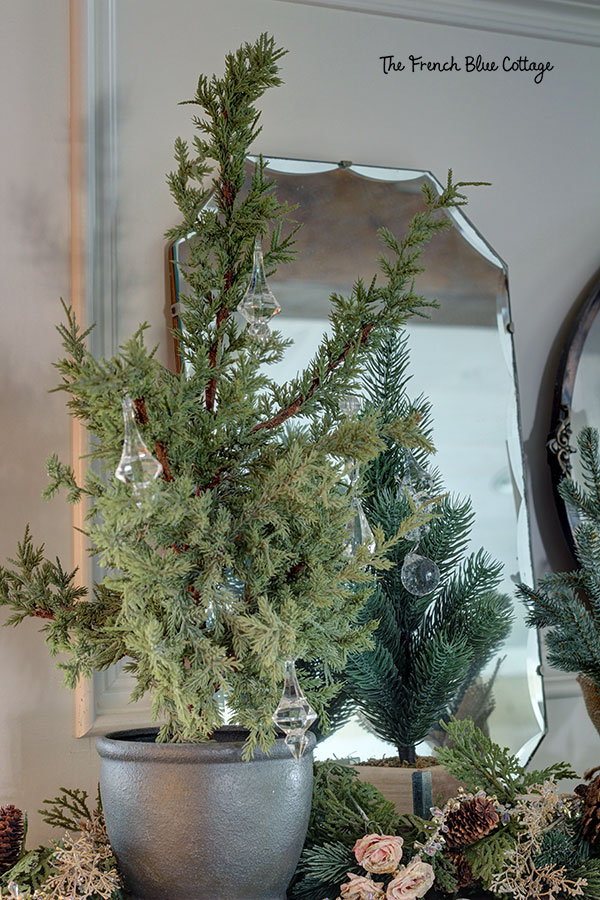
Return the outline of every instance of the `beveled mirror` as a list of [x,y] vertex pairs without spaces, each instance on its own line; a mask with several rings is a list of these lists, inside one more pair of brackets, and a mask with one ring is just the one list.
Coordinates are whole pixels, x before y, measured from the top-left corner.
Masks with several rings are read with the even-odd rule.
[[[472,498],[475,516],[470,548],[484,547],[505,566],[501,591],[513,595],[515,581],[533,582],[519,424],[518,401],[506,266],[459,209],[452,210],[452,226],[429,246],[424,257],[425,270],[416,286],[418,292],[441,301],[428,320],[413,319],[407,324],[414,395],[425,394],[432,403],[437,465],[450,492]],[[295,341],[285,359],[271,374],[285,381],[304,367],[326,326],[330,293],[347,294],[358,275],[368,282],[376,273],[380,246],[376,230],[384,225],[401,237],[411,217],[422,208],[421,186],[425,180],[440,190],[438,182],[429,172],[272,158],[268,168],[277,185],[278,199],[299,207],[293,215],[303,226],[298,235],[296,259],[273,275],[269,283],[283,309],[273,326]],[[488,677],[499,667],[493,684],[494,708],[488,722],[491,736],[526,759],[532,754],[544,733],[545,721],[537,634],[525,627],[522,607],[515,602],[515,622],[500,659],[490,662]],[[360,757],[394,753],[392,747],[371,736],[355,719],[320,744],[317,756]],[[176,322],[178,291],[184,291],[185,240],[171,246],[169,256],[173,314]]]

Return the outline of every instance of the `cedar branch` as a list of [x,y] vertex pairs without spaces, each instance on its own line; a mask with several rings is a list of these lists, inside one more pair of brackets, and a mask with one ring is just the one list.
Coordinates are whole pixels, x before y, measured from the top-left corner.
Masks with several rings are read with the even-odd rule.
[[[217,365],[219,348],[222,341],[224,326],[229,316],[229,306],[226,305],[218,310],[216,318],[216,336],[210,347],[208,358],[209,366],[214,369]],[[205,396],[206,408],[209,412],[213,411],[216,397],[217,380],[214,375],[208,383]],[[232,273],[228,272],[226,278],[226,291],[231,285],[232,277]]]
[[[309,388],[304,395],[300,395],[290,404],[270,419],[257,424],[252,428],[250,434],[261,430],[274,428],[282,424],[300,411],[302,407],[315,393],[322,384],[322,379],[315,375]],[[349,341],[337,358],[331,361],[327,367],[325,377],[326,378],[345,360],[352,349],[356,346],[356,342]],[[361,330],[357,346],[362,346],[367,343],[371,331],[376,323],[370,323]]]

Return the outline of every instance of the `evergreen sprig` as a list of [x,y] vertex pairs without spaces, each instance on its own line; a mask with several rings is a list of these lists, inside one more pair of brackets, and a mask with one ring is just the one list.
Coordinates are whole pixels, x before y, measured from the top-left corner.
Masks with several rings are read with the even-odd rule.
[[297,880],[292,887],[291,896],[295,900],[321,900],[325,897],[339,895],[340,885],[346,881],[348,873],[363,874],[363,870],[357,863],[351,849],[343,843],[326,843],[313,849],[304,849],[296,873]]
[[569,868],[569,877],[573,879],[581,878],[585,878],[587,883],[584,888],[584,897],[590,900],[600,900],[600,858],[589,858],[580,864],[575,868]]
[[56,846],[41,846],[36,849],[26,852],[13,867],[0,876],[0,888],[7,889],[11,882],[17,883],[22,892],[29,890],[31,894],[40,889],[45,881],[55,871],[52,862],[52,857]]
[[328,843],[339,843],[352,844],[366,833],[394,834],[399,825],[399,819],[393,802],[388,800],[370,783],[361,781],[353,767],[330,761],[315,763],[313,801],[306,842],[307,847]]
[[80,830],[82,821],[87,821],[91,819],[92,813],[88,804],[88,792],[80,789],[71,789],[62,787],[59,794],[51,799],[43,801],[43,808],[38,811],[42,816],[43,821],[53,827],[64,830],[76,832]]
[[501,803],[513,804],[519,794],[527,793],[527,789],[552,779],[557,780],[578,777],[568,764],[560,762],[541,770],[526,771],[515,756],[506,748],[502,748],[485,735],[479,728],[475,727],[471,718],[460,720],[452,719],[443,725],[451,740],[451,746],[440,749],[438,754],[439,762],[443,765],[459,780],[465,783],[471,791],[483,790],[490,795],[495,795]]
[[563,822],[547,831],[543,836],[539,852],[533,861],[537,869],[546,866],[564,867],[569,870],[575,870],[586,861],[589,856],[589,844],[582,838],[580,822],[576,821],[575,823]]
[[466,859],[472,869],[474,880],[481,883],[485,889],[489,889],[493,876],[504,869],[506,852],[514,847],[515,838],[514,836],[515,828],[510,825],[499,829],[490,835],[466,848],[463,852]]
[[536,588],[520,584],[519,593],[528,610],[527,624],[531,627],[547,629],[545,637],[550,665],[563,670],[583,673],[600,689],[600,463],[598,430],[587,426],[580,433],[577,440],[581,460],[583,483],[578,485],[572,478],[563,479],[559,487],[560,496],[579,514],[579,524],[575,533],[575,554],[580,567],[575,571],[550,574],[540,579]]

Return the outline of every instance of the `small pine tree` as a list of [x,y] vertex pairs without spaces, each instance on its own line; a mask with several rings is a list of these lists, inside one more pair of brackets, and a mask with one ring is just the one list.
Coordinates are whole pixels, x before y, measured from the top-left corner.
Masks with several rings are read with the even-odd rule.
[[[386,567],[389,546],[379,533],[381,547],[372,558],[364,545],[352,559],[343,554],[352,499],[340,487],[339,460],[349,454],[364,463],[381,451],[386,434],[418,447],[423,438],[415,416],[397,422],[373,409],[367,417],[348,419],[339,412],[340,400],[355,389],[367,348],[378,344],[390,323],[398,326],[427,302],[412,291],[425,243],[449,223],[442,210],[466,202],[450,175],[442,194],[424,186],[425,206],[401,241],[383,230],[382,276],[367,285],[358,279],[349,297],[331,297],[330,330],[301,374],[282,386],[268,376],[268,365],[280,360],[288,344],[277,332],[258,342],[233,314],[248,286],[256,235],[264,236],[266,272],[287,261],[294,249],[288,209],[278,203],[261,159],[245,185],[245,159],[260,130],[255,103],[267,89],[279,85],[278,64],[284,52],[266,35],[226,56],[224,77],[200,77],[192,103],[201,110],[192,149],[182,140],[175,141],[176,168],[168,182],[183,221],[167,235],[172,240],[188,236],[190,253],[185,273],[189,291],[182,299],[182,328],[176,332],[185,371],[177,375],[161,365],[144,342],[144,325],[109,361],[94,358],[70,310],[60,332],[66,354],[57,365],[71,414],[86,423],[93,461],[83,484],[77,484],[72,469],[54,457],[50,460],[48,497],[65,487],[68,501],[90,503],[86,535],[104,574],[90,594],[60,562],[48,560],[27,531],[12,567],[0,568],[0,603],[13,609],[12,625],[29,616],[43,619],[51,653],[60,653],[69,685],[126,657],[136,682],[132,700],[151,692],[153,714],[164,721],[159,740],[206,741],[222,721],[217,692],[223,691],[238,722],[249,730],[247,754],[259,743],[267,748],[275,736],[271,716],[280,698],[285,659],[314,660],[323,677],[305,685],[311,704],[320,713],[336,691],[330,673],[343,669],[349,654],[367,647],[374,624],[357,619],[375,580],[367,564]],[[114,478],[123,442],[121,398],[124,392],[134,400],[138,429],[163,466],[162,480],[137,503],[129,487]]]
[[598,430],[587,426],[577,435],[584,483],[579,485],[571,478],[565,478],[558,487],[563,500],[579,514],[579,524],[575,533],[575,554],[580,567],[573,571],[548,574],[539,580],[536,589],[521,584],[518,591],[528,608],[527,624],[531,627],[547,629],[545,636],[550,664],[561,670],[580,673],[592,682],[600,693],[600,463]]
[[[482,550],[465,556],[473,515],[470,501],[444,495],[440,474],[431,473],[432,494],[441,498],[434,508],[434,517],[420,532],[418,553],[436,562],[441,576],[437,588],[423,597],[409,593],[400,580],[404,558],[414,546],[414,533],[406,535],[387,552],[392,566],[382,573],[360,616],[363,622],[378,621],[373,648],[352,657],[345,671],[346,691],[353,697],[368,728],[384,740],[394,744],[402,761],[415,762],[415,745],[424,739],[443,716],[448,716],[509,633],[512,616],[510,598],[498,592],[502,566]],[[375,353],[370,355],[363,380],[368,402],[365,410],[379,409],[382,422],[417,415],[426,433],[431,432],[429,403],[421,397],[412,403],[407,394],[409,356],[406,337],[390,329]],[[366,466],[363,476],[364,509],[373,528],[381,528],[385,535],[396,534],[399,525],[411,512],[413,502],[402,480],[411,465],[405,446],[386,438],[386,449]],[[428,449],[410,451],[420,469],[426,466]]]

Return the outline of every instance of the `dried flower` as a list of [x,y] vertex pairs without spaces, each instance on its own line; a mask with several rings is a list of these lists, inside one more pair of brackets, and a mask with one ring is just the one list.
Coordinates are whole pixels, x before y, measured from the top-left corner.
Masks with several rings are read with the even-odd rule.
[[378,874],[391,873],[396,870],[402,857],[403,838],[396,836],[370,834],[356,841],[353,850],[358,863],[367,871]]
[[116,869],[113,853],[101,814],[95,813],[89,821],[81,823],[81,832],[79,837],[75,840],[66,834],[62,846],[57,847],[51,858],[55,871],[34,894],[34,900],[77,900],[87,898],[110,900],[115,892],[121,887],[120,877]]
[[387,900],[412,900],[423,897],[432,886],[435,878],[433,868],[428,864],[415,857],[407,866],[403,867],[392,881],[388,884],[386,894]]
[[340,900],[383,900],[384,896],[383,889],[383,883],[373,882],[369,877],[348,873],[347,876],[349,881],[341,886],[340,890],[341,894]]
[[551,900],[555,898],[585,896],[586,878],[569,878],[564,867],[545,865],[538,868],[534,859],[540,849],[544,835],[555,823],[559,816],[569,817],[570,801],[565,801],[560,795],[556,784],[549,780],[530,789],[530,793],[518,799],[511,814],[522,826],[517,835],[514,847],[505,853],[506,864],[502,871],[495,874],[489,888],[495,893],[511,895],[516,900],[529,900],[534,897],[542,897]]

